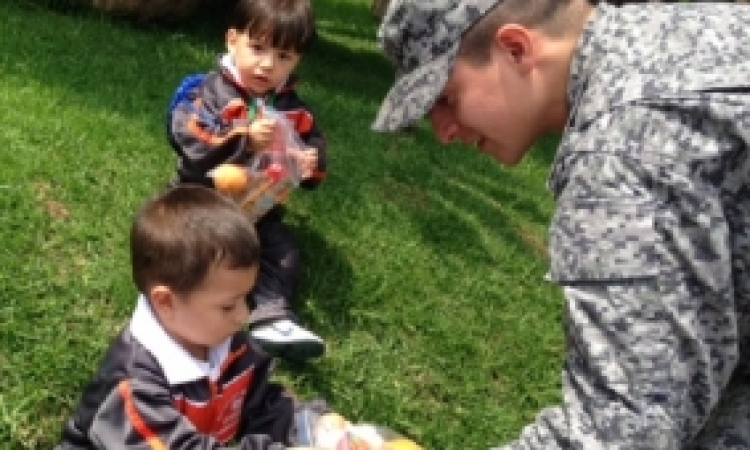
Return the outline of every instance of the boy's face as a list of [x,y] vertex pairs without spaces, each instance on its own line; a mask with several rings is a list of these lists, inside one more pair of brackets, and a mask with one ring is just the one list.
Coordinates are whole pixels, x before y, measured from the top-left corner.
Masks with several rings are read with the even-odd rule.
[[257,266],[249,268],[230,269],[221,264],[212,267],[204,280],[197,289],[187,294],[178,294],[163,286],[158,286],[152,289],[151,300],[154,309],[168,333],[192,355],[202,360],[206,357],[208,348],[215,347],[247,325],[250,313],[246,301],[246,296],[255,284],[258,270]]
[[293,50],[275,48],[271,46],[269,40],[258,37],[250,37],[247,32],[240,32],[234,29],[230,29],[227,34],[227,47],[239,72],[243,85],[254,94],[263,95],[273,90],[286,81],[301,59],[301,55]]
[[529,50],[520,45],[495,45],[489,60],[482,63],[475,63],[459,57],[455,63],[447,84],[428,115],[436,135],[442,143],[459,142],[476,147],[505,165],[511,166],[518,163],[544,131],[540,121],[540,97],[533,69],[523,52]]

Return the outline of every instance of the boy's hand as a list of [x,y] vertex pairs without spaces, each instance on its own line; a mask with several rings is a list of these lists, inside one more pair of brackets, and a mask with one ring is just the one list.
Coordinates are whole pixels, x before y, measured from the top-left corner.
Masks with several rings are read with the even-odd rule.
[[313,176],[318,164],[318,152],[316,148],[312,147],[307,147],[307,150],[290,150],[290,154],[295,160],[299,169],[301,179],[307,179]]
[[251,151],[255,151],[264,149],[270,145],[274,138],[277,123],[273,118],[258,117],[249,126],[249,131],[252,142],[252,146]]

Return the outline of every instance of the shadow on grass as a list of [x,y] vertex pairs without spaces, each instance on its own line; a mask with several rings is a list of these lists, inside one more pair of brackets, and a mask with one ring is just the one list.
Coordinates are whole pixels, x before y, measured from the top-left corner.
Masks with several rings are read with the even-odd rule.
[[[484,233],[491,233],[494,241],[501,241],[504,247],[529,256],[533,259],[546,259],[546,238],[537,236],[545,233],[551,216],[551,199],[546,190],[545,179],[531,180],[521,167],[525,165],[549,167],[554,156],[555,138],[544,139],[538,143],[519,167],[504,168],[492,158],[478,154],[475,149],[459,145],[445,146],[436,143],[429,129],[421,126],[409,132],[394,136],[385,152],[391,170],[389,174],[398,182],[383,182],[383,190],[393,191],[388,185],[397,186],[402,194],[392,194],[387,200],[400,205],[402,211],[409,211],[413,220],[419,227],[424,244],[447,254],[462,255],[468,264],[492,262],[495,257],[489,254]],[[419,169],[420,179],[414,179],[415,172],[409,168],[416,165],[429,166],[429,170]],[[422,202],[412,191],[416,185],[425,187]],[[434,142],[431,146],[414,147],[416,142]],[[403,154],[411,151],[418,152],[411,155]]]
[[[186,74],[214,69],[217,56],[225,50],[224,41],[226,18],[231,10],[232,0],[221,0],[204,5],[192,21],[180,24],[160,23],[144,23],[126,18],[108,17],[101,13],[83,8],[68,0],[10,0],[10,8],[16,8],[4,34],[10,41],[2,45],[21,50],[7,57],[10,73],[27,76],[46,84],[55,84],[94,100],[95,105],[131,114],[136,113],[162,112],[177,85]],[[315,6],[319,24],[319,37],[299,68],[306,83],[347,95],[371,94],[375,99],[384,92],[392,76],[390,65],[374,47],[376,22],[369,9],[362,5],[343,2],[318,2]],[[100,99],[112,92],[103,88],[111,84],[117,86],[121,98],[136,95],[142,100],[144,92],[138,90],[146,85],[157,86],[160,91],[146,93],[146,98],[154,98],[161,106],[148,111],[135,111],[116,101],[101,106]],[[78,33],[74,21],[82,21],[81,27],[99,26],[101,33]],[[123,55],[118,67],[105,67],[113,55]],[[138,83],[137,76],[157,76],[156,82]],[[29,32],[35,33],[35,39],[30,39]],[[50,19],[49,26],[42,25]]]

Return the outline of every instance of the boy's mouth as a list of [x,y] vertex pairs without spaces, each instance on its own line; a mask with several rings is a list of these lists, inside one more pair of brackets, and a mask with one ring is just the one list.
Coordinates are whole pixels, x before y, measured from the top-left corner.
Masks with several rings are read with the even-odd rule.
[[266,85],[269,84],[270,81],[268,77],[256,75],[256,76],[253,77],[254,81],[262,85]]

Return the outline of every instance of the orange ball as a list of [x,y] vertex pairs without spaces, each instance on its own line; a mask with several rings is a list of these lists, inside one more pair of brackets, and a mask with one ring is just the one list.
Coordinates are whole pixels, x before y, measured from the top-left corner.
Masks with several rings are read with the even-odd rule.
[[233,195],[239,194],[247,190],[249,185],[249,177],[246,169],[241,166],[230,164],[222,164],[215,168],[212,173],[212,177],[215,187],[224,194]]

